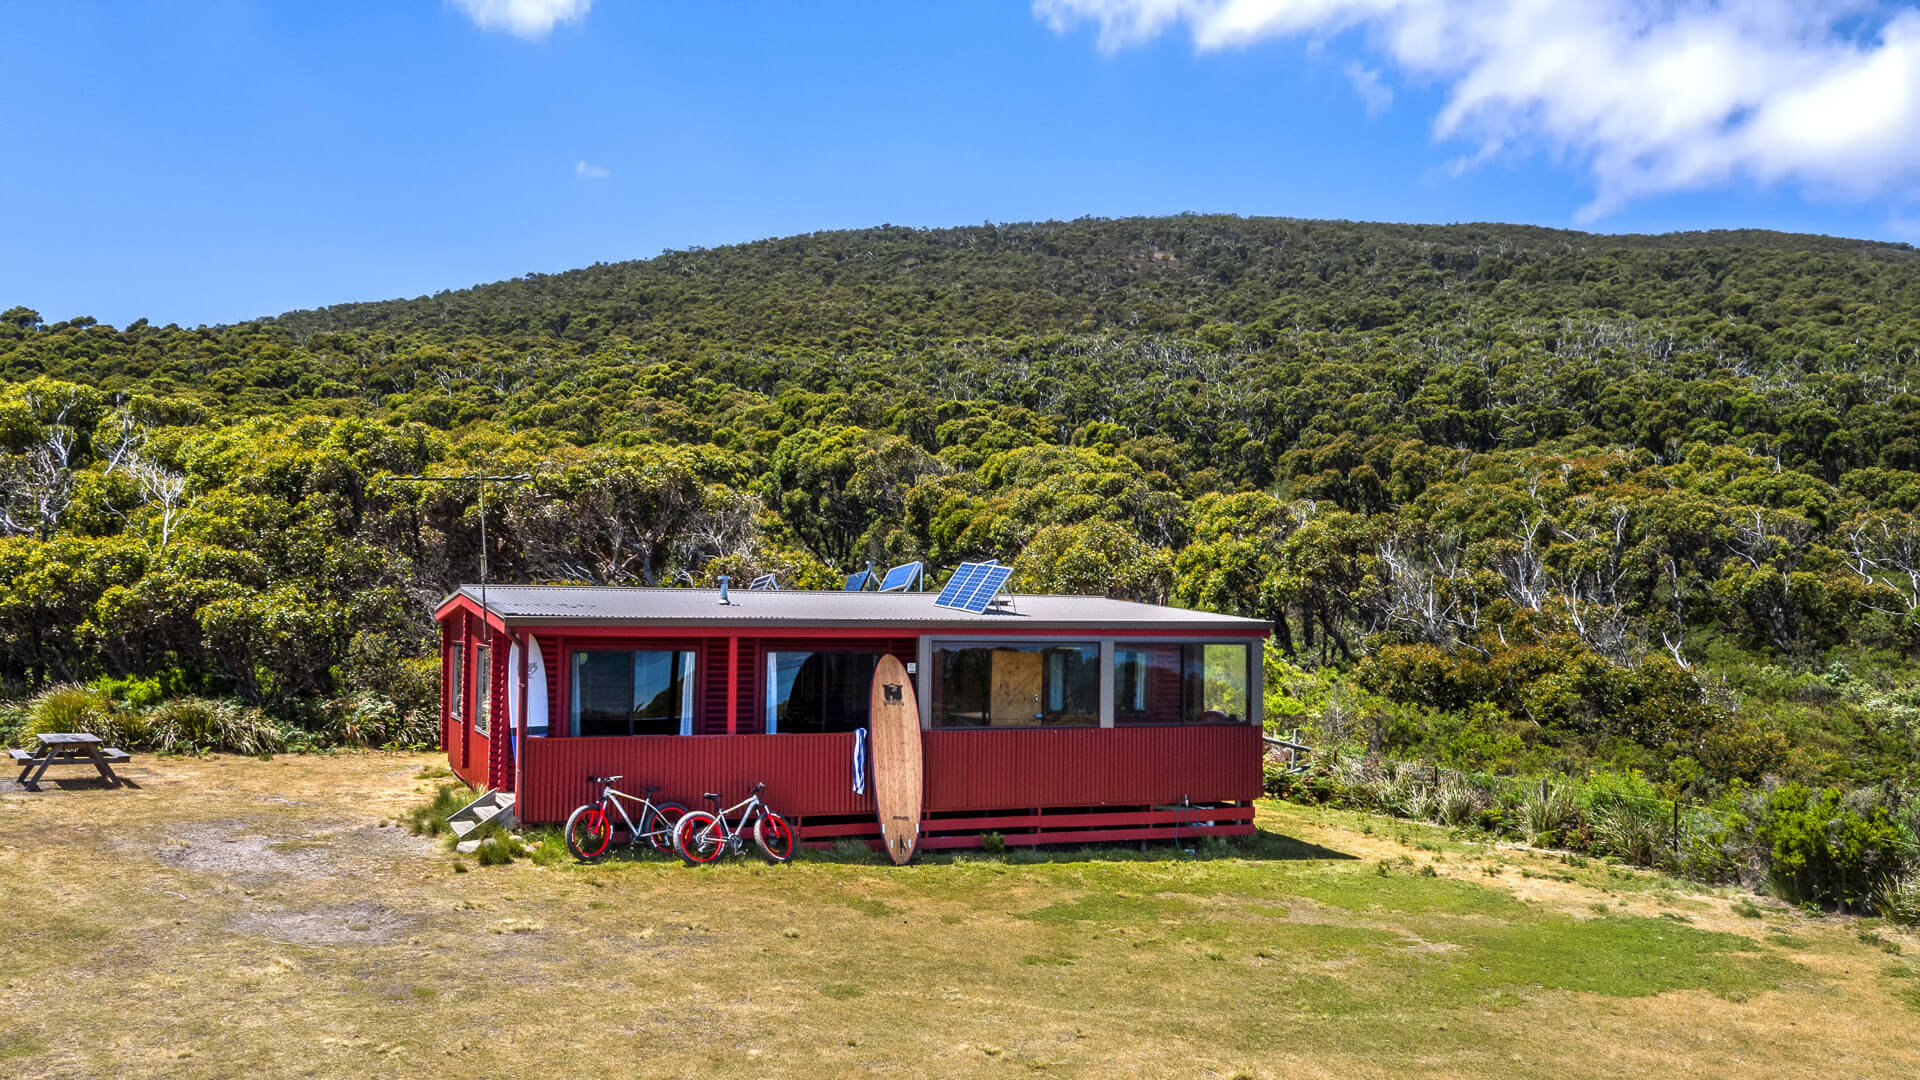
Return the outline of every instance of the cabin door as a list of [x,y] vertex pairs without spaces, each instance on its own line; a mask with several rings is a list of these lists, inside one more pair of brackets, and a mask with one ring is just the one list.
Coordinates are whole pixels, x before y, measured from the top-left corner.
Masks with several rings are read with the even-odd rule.
[[990,705],[990,724],[994,726],[1032,726],[1040,721],[1044,655],[1038,652],[995,650],[992,662],[992,693]]

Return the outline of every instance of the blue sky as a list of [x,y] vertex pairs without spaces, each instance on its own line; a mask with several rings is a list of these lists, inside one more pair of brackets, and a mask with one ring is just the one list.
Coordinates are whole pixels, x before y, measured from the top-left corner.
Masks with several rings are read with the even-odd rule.
[[[1547,47],[1481,38],[1479,65],[1437,61],[1389,17],[1363,13],[1307,25],[1262,0],[1048,0],[1042,3],[659,3],[565,0],[340,0],[324,4],[231,0],[161,5],[9,2],[0,40],[0,118],[12,138],[0,181],[0,307],[25,303],[53,321],[88,314],[106,322],[215,323],[344,301],[405,296],[679,248],[886,222],[919,225],[1200,211],[1398,221],[1513,221],[1615,232],[1750,227],[1911,240],[1910,165],[1868,130],[1844,174],[1822,174],[1802,159],[1761,158],[1723,134],[1774,106],[1770,99],[1735,99],[1711,126],[1726,153],[1706,166],[1659,157],[1681,142],[1639,144],[1580,112],[1658,108],[1618,89],[1538,79],[1467,104],[1465,123],[1444,119],[1516,49]],[[1908,13],[1897,9],[1847,24],[1859,58],[1893,45]],[[1816,27],[1799,32],[1807,82],[1842,60]],[[534,27],[480,23],[525,3]],[[542,34],[538,8],[556,4],[574,14]],[[1918,143],[1910,110],[1885,122]],[[1137,16],[1168,6],[1178,13],[1150,26]]]

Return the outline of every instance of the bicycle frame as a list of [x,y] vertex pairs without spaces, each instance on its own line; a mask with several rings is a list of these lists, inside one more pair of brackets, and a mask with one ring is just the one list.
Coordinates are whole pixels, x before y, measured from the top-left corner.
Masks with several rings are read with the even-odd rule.
[[[713,811],[719,834],[717,839],[736,852],[742,849],[750,825],[758,814],[764,811],[765,805],[760,798],[759,793],[755,791],[742,801],[724,809]],[[737,825],[728,822],[728,816],[737,810],[741,812]]]
[[649,834],[636,827],[631,816],[627,813],[623,800],[640,804],[641,808],[639,812],[643,821],[647,819],[646,809],[657,809],[649,796],[636,797],[618,790],[609,783],[603,785],[600,797],[594,803],[604,811],[609,804],[618,813],[626,827],[630,843],[636,841]]

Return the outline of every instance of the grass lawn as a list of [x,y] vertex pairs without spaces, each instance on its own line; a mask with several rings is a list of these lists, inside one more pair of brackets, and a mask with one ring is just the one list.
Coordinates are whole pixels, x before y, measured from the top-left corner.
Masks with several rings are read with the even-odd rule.
[[1920,1066],[1920,938],[1869,922],[1818,917],[1611,866],[1450,838],[1440,830],[1335,811],[1264,805],[1254,845],[1189,855],[1158,848],[930,859],[907,868],[813,857],[779,868],[744,860],[694,871],[659,859],[480,867],[389,824],[431,792],[434,755],[346,754],[276,758],[139,759],[125,771],[140,788],[113,792],[76,780],[34,795],[0,784],[0,902],[7,948],[0,974],[0,1074],[14,1076],[679,1076],[1578,1077],[1649,1073],[1701,1076],[1912,1076]]

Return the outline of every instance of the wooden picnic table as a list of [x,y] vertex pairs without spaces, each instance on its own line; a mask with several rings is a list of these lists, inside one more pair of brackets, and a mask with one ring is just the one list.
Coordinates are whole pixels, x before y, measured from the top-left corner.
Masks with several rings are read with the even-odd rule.
[[60,765],[92,765],[111,786],[119,786],[120,780],[110,767],[111,763],[122,763],[130,760],[130,754],[118,748],[104,747],[99,737],[84,733],[44,733],[38,735],[39,747],[34,751],[15,749],[9,751],[10,756],[22,769],[16,781],[31,791],[39,791],[38,782],[49,767]]

